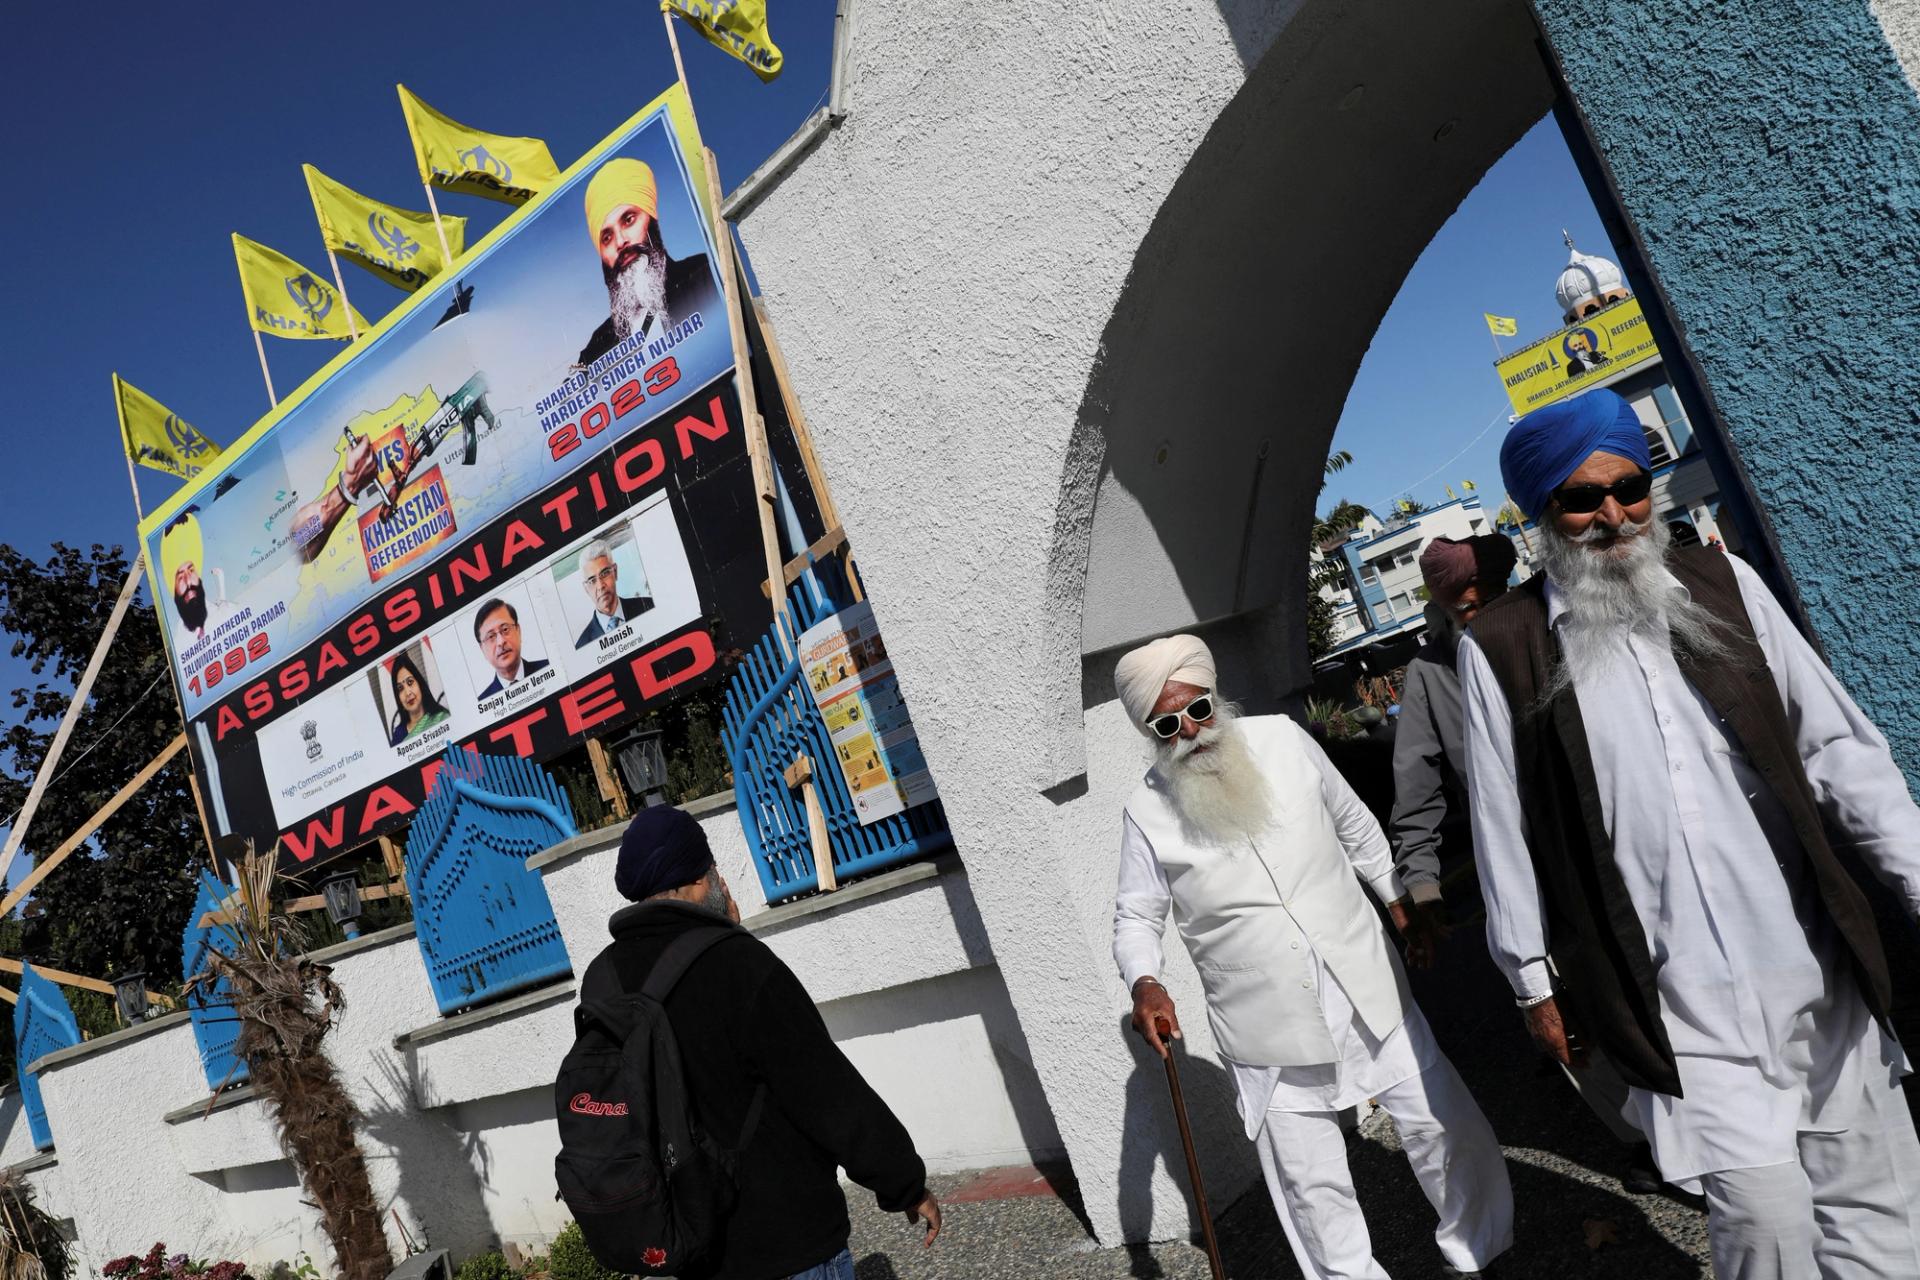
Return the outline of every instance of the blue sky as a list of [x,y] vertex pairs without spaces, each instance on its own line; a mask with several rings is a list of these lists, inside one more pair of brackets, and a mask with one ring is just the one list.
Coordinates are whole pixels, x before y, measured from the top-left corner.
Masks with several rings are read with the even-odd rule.
[[[32,175],[30,197],[7,200],[0,221],[7,243],[0,353],[11,411],[12,464],[0,469],[0,540],[37,554],[52,542],[133,544],[134,521],[108,382],[114,369],[221,443],[237,438],[268,406],[239,291],[229,233],[240,231],[330,276],[299,165],[305,161],[361,192],[413,209],[426,207],[394,88],[401,81],[440,111],[480,129],[545,138],[559,164],[569,164],[672,82],[673,66],[656,6],[480,1],[459,6],[358,7],[338,25],[284,10],[227,6],[29,6],[11,22],[0,86],[15,176]],[[772,29],[787,66],[771,86],[681,26],[681,43],[699,122],[730,190],[825,101],[834,0],[780,0]],[[264,338],[277,390],[285,395],[340,349],[338,343]],[[375,320],[405,295],[352,265],[342,265],[352,303]],[[511,210],[503,204],[441,192],[442,212],[467,215],[472,244]],[[174,486],[161,472],[141,471],[142,494],[151,510]]]
[[1473,479],[1490,507],[1500,503],[1498,452],[1510,406],[1492,366],[1496,351],[1482,313],[1517,318],[1519,335],[1498,340],[1507,352],[1556,330],[1562,323],[1552,288],[1568,257],[1561,233],[1569,230],[1582,252],[1615,256],[1556,124],[1549,115],[1533,128],[1483,179],[1424,251],[1384,318],[1356,377],[1335,434],[1334,447],[1352,452],[1355,461],[1327,484],[1323,508],[1344,497],[1384,513],[1407,492],[1431,505],[1446,500],[1445,485]]

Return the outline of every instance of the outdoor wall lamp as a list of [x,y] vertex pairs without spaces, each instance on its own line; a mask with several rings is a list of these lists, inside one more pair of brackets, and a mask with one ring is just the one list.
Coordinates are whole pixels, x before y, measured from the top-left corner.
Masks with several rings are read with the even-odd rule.
[[329,919],[340,928],[349,940],[359,937],[357,921],[362,913],[362,902],[357,874],[350,870],[335,873],[322,883],[321,889]]
[[113,981],[115,997],[120,1014],[129,1026],[136,1025],[142,1021],[148,1012],[149,1002],[144,983],[146,975],[140,970],[120,974]]
[[641,797],[643,806],[654,807],[666,803],[667,764],[662,745],[663,733],[658,730],[642,730],[623,740],[615,750],[615,756],[627,788]]

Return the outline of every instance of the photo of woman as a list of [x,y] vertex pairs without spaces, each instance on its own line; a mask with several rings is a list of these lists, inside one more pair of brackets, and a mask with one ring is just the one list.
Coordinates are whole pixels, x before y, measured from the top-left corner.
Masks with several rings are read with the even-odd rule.
[[391,661],[390,670],[397,707],[390,726],[390,745],[395,746],[447,720],[450,713],[431,691],[423,674],[409,651],[402,651]]

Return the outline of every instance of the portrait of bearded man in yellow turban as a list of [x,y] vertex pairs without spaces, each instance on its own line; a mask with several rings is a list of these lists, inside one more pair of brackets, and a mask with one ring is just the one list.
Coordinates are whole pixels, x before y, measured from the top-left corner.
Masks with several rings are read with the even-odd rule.
[[708,312],[707,321],[716,321],[718,296],[707,253],[676,259],[668,255],[660,223],[658,186],[652,168],[640,160],[622,157],[604,163],[586,185],[585,210],[588,229],[600,258],[608,292],[610,313],[578,355],[578,365],[586,367],[635,332],[654,337],[698,312]]

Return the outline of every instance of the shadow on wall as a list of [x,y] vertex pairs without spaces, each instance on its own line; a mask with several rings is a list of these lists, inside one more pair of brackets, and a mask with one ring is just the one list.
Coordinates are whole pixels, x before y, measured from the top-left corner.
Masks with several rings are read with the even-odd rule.
[[[871,1079],[912,1079],[911,1061],[897,1056],[922,1052],[932,1035],[951,1079],[965,1081],[974,1094],[966,1100],[945,1095],[914,1111],[919,1098],[889,1097],[930,1167],[938,1171],[1061,1159],[1065,1149],[1031,1058],[1031,1051],[997,968],[988,966],[828,1002],[818,1008],[832,1038]],[[923,1033],[911,1039],[895,1036],[910,1029]]]
[[491,1173],[489,1153],[477,1134],[460,1132],[445,1121],[446,1108],[423,1110],[418,1107],[417,1068],[411,1057],[381,1052],[373,1060],[379,1079],[362,1078],[364,1093],[379,1100],[364,1109],[363,1132],[373,1141],[366,1155],[376,1188],[391,1189],[381,1208],[389,1240],[396,1257],[404,1257],[406,1245],[393,1224],[398,1210],[416,1241],[451,1250],[456,1259],[500,1245],[499,1235],[487,1211],[484,1192]]

